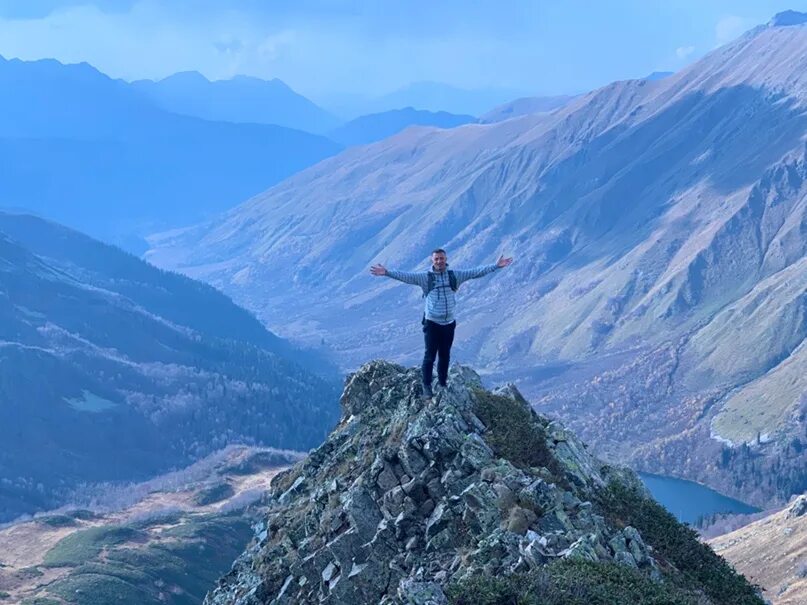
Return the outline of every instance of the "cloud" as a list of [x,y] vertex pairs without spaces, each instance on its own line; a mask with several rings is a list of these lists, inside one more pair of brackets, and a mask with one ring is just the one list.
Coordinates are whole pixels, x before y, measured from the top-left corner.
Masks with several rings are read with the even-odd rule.
[[[490,0],[411,0],[395,3],[373,0],[53,0],[0,0],[0,55],[28,60],[50,57],[68,63],[87,62],[111,76],[127,79],[161,78],[180,71],[197,71],[211,79],[225,79],[237,74],[280,79],[304,94],[347,92],[382,94],[417,81],[433,80],[461,88],[504,87],[530,93],[556,93],[586,90],[632,73],[645,73],[654,65],[664,62],[668,71],[701,52],[685,45],[670,53],[682,39],[692,41],[698,50],[710,47],[711,27],[707,27],[706,42],[675,30],[682,28],[648,7],[636,13],[634,0],[619,0],[614,3],[592,3],[581,0],[560,3],[514,0],[503,11],[501,2]],[[721,20],[716,35],[721,40],[745,26],[745,20],[735,17]],[[705,23],[714,24],[717,13],[712,13]]]
[[93,6],[99,10],[106,12],[127,12],[137,0],[106,0],[95,2],[91,0],[0,0],[0,18],[19,19],[41,19],[58,10],[62,10],[77,6]]
[[749,19],[734,15],[730,15],[722,18],[718,21],[715,27],[715,35],[716,45],[720,46],[727,43],[736,38],[748,29],[753,26],[754,22]]
[[679,59],[683,60],[690,56],[695,50],[695,46],[683,46],[676,49],[676,55]]
[[[110,76],[126,79],[162,78],[179,71],[198,71],[210,79],[225,79],[240,74],[280,79],[301,92],[357,90],[381,94],[418,80],[444,81],[461,87],[479,87],[481,78],[502,78],[501,63],[511,66],[511,75],[524,73],[530,63],[530,49],[497,38],[496,32],[461,28],[462,19],[456,19],[441,31],[421,14],[409,10],[409,18],[431,23],[419,30],[414,22],[407,28],[370,2],[359,2],[353,12],[334,2],[306,2],[317,9],[306,20],[295,4],[254,3],[253,10],[243,9],[251,0],[235,0],[231,3],[198,0],[198,10],[180,14],[181,7],[188,8],[189,0],[119,0],[120,6],[128,5],[128,11],[107,11],[91,1],[41,0],[39,9],[52,8],[39,18],[0,16],[0,55],[30,60],[52,57],[66,63],[88,62]],[[279,7],[274,15],[268,15],[270,5]],[[466,26],[478,16],[465,20]]]

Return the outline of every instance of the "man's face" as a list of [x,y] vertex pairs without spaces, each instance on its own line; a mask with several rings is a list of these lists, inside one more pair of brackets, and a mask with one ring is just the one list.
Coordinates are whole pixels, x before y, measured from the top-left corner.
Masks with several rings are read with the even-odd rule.
[[446,269],[447,263],[447,258],[446,254],[442,253],[432,253],[432,261],[434,268],[437,272],[441,272]]

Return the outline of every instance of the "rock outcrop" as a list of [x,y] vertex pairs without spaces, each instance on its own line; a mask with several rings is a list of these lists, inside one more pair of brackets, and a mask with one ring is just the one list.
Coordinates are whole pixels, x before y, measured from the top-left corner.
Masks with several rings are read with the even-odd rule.
[[793,519],[807,515],[807,495],[803,494],[794,499],[794,501],[787,507],[787,519]]
[[[208,605],[285,605],[315,603],[347,605],[408,603],[424,605],[475,602],[456,600],[457,588],[486,578],[520,576],[561,565],[609,566],[663,593],[679,594],[683,580],[676,567],[676,555],[668,549],[656,550],[631,522],[635,503],[636,519],[650,528],[651,500],[631,471],[607,466],[589,454],[584,445],[561,425],[538,416],[511,384],[492,393],[482,388],[478,375],[465,367],[453,367],[448,387],[429,400],[420,398],[418,372],[384,362],[371,362],[349,377],[342,398],[342,419],[325,443],[304,460],[271,482],[268,517],[256,527],[256,540],[204,601]],[[726,593],[733,601],[714,599],[708,586],[685,579],[697,599],[664,601],[671,603],[761,603],[750,588],[681,526],[661,514],[673,532],[682,530],[690,559],[697,560],[700,547],[708,555],[701,567],[729,573],[740,590]],[[667,580],[676,576],[677,587]]]

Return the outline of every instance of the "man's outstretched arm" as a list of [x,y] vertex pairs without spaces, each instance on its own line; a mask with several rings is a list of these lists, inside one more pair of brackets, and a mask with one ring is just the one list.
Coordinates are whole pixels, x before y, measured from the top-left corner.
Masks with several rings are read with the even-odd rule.
[[425,272],[406,272],[388,269],[386,269],[382,264],[376,264],[371,267],[370,271],[373,276],[386,276],[408,284],[420,286],[425,289],[428,285],[428,274]]
[[493,272],[498,269],[506,267],[512,263],[512,257],[508,258],[501,256],[495,264],[487,265],[469,269],[461,270],[455,270],[458,284],[468,280],[478,278]]

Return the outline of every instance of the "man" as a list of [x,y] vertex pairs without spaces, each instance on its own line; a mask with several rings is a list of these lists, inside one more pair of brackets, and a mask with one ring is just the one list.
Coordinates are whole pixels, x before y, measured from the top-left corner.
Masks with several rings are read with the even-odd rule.
[[511,264],[512,258],[500,257],[497,263],[466,270],[448,270],[447,255],[443,249],[437,248],[431,255],[432,267],[431,271],[414,273],[386,269],[381,263],[371,267],[370,271],[373,276],[387,276],[405,283],[421,286],[425,300],[425,310],[423,318],[423,328],[425,343],[425,350],[422,366],[423,397],[429,398],[433,397],[432,384],[432,374],[435,358],[439,356],[437,369],[439,386],[446,387],[451,347],[453,342],[456,323],[454,314],[455,310],[455,292],[461,283],[468,280],[481,277]]

